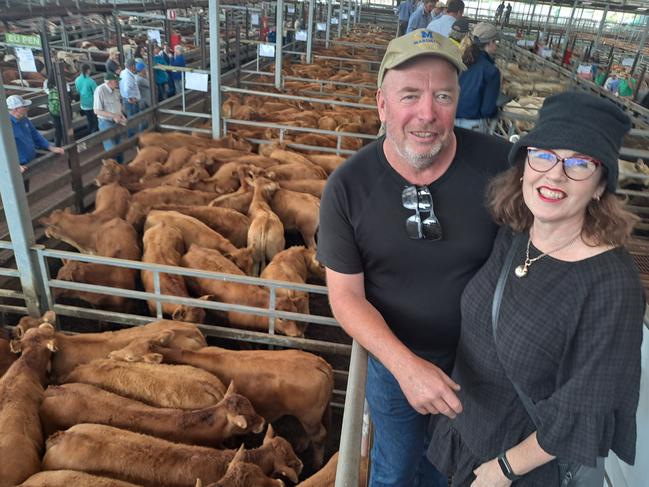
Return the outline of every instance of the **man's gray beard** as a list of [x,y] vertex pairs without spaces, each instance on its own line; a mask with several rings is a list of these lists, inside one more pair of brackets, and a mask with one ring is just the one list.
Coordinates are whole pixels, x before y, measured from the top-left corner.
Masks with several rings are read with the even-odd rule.
[[440,153],[443,147],[442,141],[439,141],[431,147],[429,151],[425,153],[417,153],[413,152],[407,147],[400,147],[397,142],[393,137],[389,125],[385,122],[386,138],[390,140],[395,149],[402,158],[417,171],[425,170],[433,164],[435,156]]

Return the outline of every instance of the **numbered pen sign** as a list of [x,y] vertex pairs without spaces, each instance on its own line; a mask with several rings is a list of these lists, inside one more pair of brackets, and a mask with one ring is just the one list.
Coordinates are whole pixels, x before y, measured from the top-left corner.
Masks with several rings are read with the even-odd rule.
[[343,13],[342,15],[342,19],[345,20],[349,19],[348,18],[348,14],[347,13]]
[[189,90],[193,90],[205,92],[208,92],[208,85],[209,77],[207,73],[199,73],[187,72],[185,75],[185,88]]
[[157,45],[161,45],[161,40],[160,31],[155,29],[151,29],[147,31],[147,35],[148,39],[152,42],[156,41],[159,44]]
[[259,14],[255,13],[253,13],[250,18],[251,24],[252,25],[259,25]]
[[16,47],[14,49],[16,57],[18,61],[18,66],[20,71],[25,72],[36,72],[38,71],[36,66],[34,57],[33,52],[30,48],[26,47]]
[[622,60],[622,65],[626,67],[632,67],[634,63],[635,59],[636,58],[631,57],[627,57]]
[[258,45],[258,55],[261,57],[275,57],[275,44],[267,43],[263,43]]
[[333,17],[331,20],[331,24],[334,25],[338,25],[339,23],[339,21],[337,17]]
[[174,9],[167,9],[166,13],[167,15],[167,19],[170,20],[176,20],[177,16],[177,11]]
[[287,11],[290,15],[291,14],[295,13],[295,7],[292,5],[288,5],[287,7]]
[[317,23],[316,26],[316,30],[319,31],[326,31],[326,23]]
[[307,41],[307,31],[305,30],[298,30],[295,35],[295,39],[298,41]]

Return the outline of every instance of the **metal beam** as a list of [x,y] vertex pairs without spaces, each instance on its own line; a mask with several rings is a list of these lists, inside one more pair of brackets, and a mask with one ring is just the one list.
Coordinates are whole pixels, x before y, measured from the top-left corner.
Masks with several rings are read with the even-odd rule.
[[308,11],[307,41],[306,52],[306,62],[311,65],[312,62],[312,53],[314,30],[314,14],[315,0],[309,0]]
[[212,137],[216,139],[221,137],[220,90],[220,57],[219,34],[220,27],[219,10],[219,0],[209,0],[209,40],[210,64],[211,94],[212,126]]
[[282,59],[283,34],[284,30],[284,4],[283,0],[277,0],[276,23],[276,33],[275,56],[275,89],[281,89]]
[[[635,57],[631,72],[632,77],[643,54],[649,32],[649,15],[647,15],[646,20],[645,27],[641,37],[638,50]],[[638,85],[639,87],[639,82]]]
[[604,9],[602,17],[594,44],[593,48],[593,52],[596,52],[599,46],[605,25],[607,15],[609,10],[609,6],[608,1]]
[[[20,277],[22,289],[29,314],[33,316],[40,316],[47,307],[45,291],[43,284],[44,280],[35,255],[29,249],[35,244],[35,240],[22,176],[19,167],[19,161],[12,129],[10,123],[1,123],[0,128],[0,192],[7,224],[10,233],[15,258]],[[0,119],[5,120],[9,119],[4,88],[0,85]]]
[[326,24],[325,47],[329,48],[330,37],[331,29],[332,7],[332,0],[327,0],[327,7]]

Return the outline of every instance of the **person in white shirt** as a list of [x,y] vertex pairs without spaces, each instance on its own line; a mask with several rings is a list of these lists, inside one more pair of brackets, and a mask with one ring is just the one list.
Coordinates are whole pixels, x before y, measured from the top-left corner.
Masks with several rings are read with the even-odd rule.
[[450,0],[447,5],[445,14],[429,23],[426,28],[430,30],[446,37],[449,37],[454,22],[463,16],[465,6],[463,0]]
[[[121,72],[119,84],[119,89],[124,109],[124,112],[129,119],[140,111],[140,103],[141,95],[136,76],[136,61],[132,58],[125,62],[125,69]],[[134,129],[129,128],[128,133],[128,137],[132,137],[135,133]]]

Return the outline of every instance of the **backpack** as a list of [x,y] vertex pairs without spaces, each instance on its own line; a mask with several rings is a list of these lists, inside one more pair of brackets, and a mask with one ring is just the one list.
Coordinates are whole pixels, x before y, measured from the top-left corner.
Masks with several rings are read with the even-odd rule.
[[49,90],[48,97],[48,110],[52,115],[56,116],[60,116],[61,112],[60,107],[60,102],[58,90],[53,88]]

